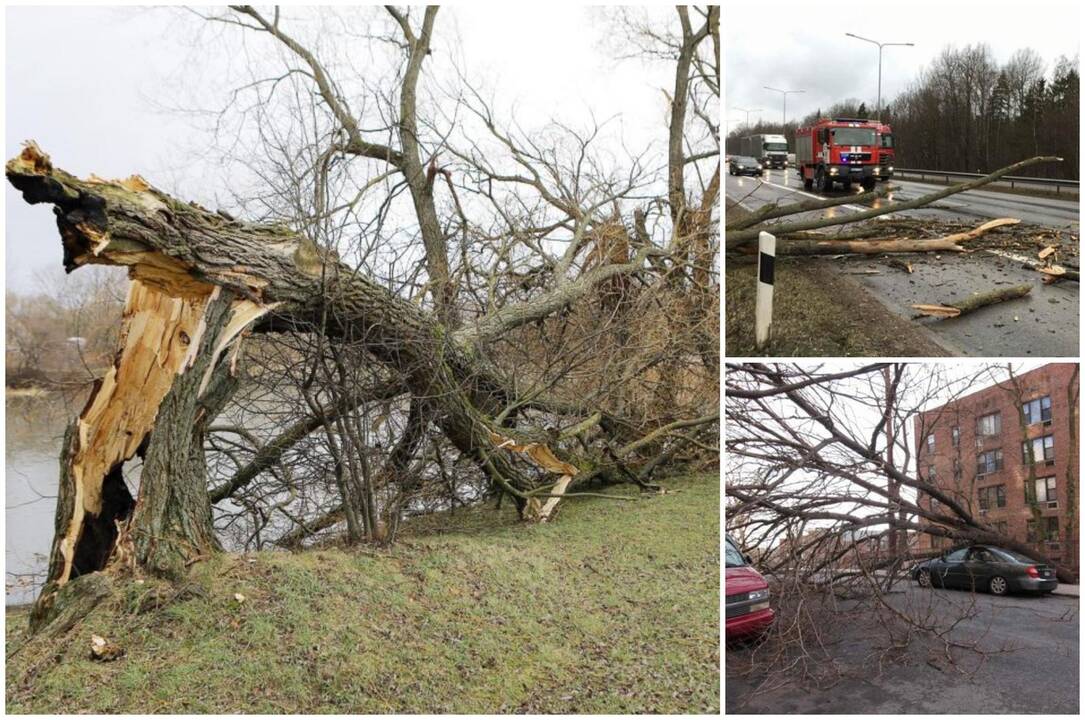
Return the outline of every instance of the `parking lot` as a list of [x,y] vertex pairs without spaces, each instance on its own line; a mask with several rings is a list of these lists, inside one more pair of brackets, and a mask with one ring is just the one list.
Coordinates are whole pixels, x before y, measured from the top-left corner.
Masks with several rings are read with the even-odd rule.
[[[955,652],[957,667],[942,662],[936,649],[914,641],[898,665],[886,666],[880,673],[866,662],[885,640],[881,634],[858,623],[851,625],[842,641],[834,648],[839,666],[848,668],[844,681],[826,690],[790,685],[769,692],[751,693],[752,683],[727,675],[725,695],[727,713],[785,713],[789,714],[848,713],[1078,713],[1079,689],[1078,598],[1061,595],[1000,597],[952,590],[923,590],[910,583],[891,595],[892,606],[912,616],[966,617],[948,635],[955,641],[974,644],[987,653]],[[736,654],[750,651],[745,648],[727,650],[727,659],[742,660]]]

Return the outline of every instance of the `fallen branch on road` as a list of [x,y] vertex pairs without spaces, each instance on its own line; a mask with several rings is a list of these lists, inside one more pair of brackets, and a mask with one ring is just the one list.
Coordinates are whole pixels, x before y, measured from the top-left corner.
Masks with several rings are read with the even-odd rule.
[[[728,250],[734,250],[750,243],[757,238],[761,231],[771,232],[778,237],[790,233],[852,223],[906,210],[920,209],[946,197],[983,186],[1004,176],[1033,165],[1050,162],[1061,162],[1062,158],[1051,156],[1041,156],[1028,159],[1000,169],[981,178],[951,186],[906,202],[890,203],[862,212],[846,215],[826,218],[822,217],[778,223],[760,223],[754,226],[735,230],[727,229],[726,246]],[[803,211],[794,209],[788,215]],[[857,196],[849,198],[849,202],[854,202]]]
[[1024,284],[1005,288],[1000,288],[987,292],[975,294],[963,300],[948,304],[913,304],[912,308],[920,311],[917,317],[928,316],[943,318],[952,318],[967,314],[985,306],[1019,298],[1026,296],[1032,289],[1032,285]]
[[970,252],[961,243],[976,239],[997,228],[1020,223],[1020,219],[1010,218],[1000,218],[985,223],[969,231],[953,234],[938,238],[928,238],[922,239],[902,237],[895,237],[858,240],[839,240],[835,239],[789,242],[776,252],[781,255],[817,255],[906,253],[929,252]]

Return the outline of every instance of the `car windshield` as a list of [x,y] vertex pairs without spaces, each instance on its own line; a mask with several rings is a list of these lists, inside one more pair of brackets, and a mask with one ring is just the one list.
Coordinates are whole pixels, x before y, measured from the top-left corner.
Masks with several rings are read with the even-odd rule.
[[996,549],[991,547],[990,551],[1001,559],[1028,564],[1033,564],[1037,562],[1034,559],[1019,553],[1009,550],[1000,548]]
[[727,568],[736,567],[742,567],[746,565],[745,559],[737,547],[736,547],[729,538],[725,544],[726,549],[725,556],[725,565]]
[[786,142],[767,142],[763,144],[763,149],[767,151],[774,151],[787,152],[787,146]]
[[881,137],[881,146],[884,148],[893,148],[893,136],[890,134],[883,134]]
[[875,131],[872,129],[856,128],[837,128],[832,131],[835,145],[851,145],[856,146],[865,145],[867,146],[875,144]]
[[755,158],[744,156],[740,156],[733,158],[734,162],[742,164],[755,164],[756,162]]

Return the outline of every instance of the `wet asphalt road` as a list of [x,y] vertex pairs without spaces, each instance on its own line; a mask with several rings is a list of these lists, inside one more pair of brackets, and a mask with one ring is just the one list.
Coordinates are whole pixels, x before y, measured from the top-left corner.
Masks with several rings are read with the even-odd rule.
[[[874,645],[883,641],[876,633],[857,628],[838,649],[840,661],[858,667],[855,676],[827,690],[789,686],[758,696],[749,696],[749,686],[728,676],[725,686],[726,713],[779,714],[994,713],[1018,713],[1077,714],[1079,705],[1079,635],[1078,598],[1056,595],[1003,597],[952,590],[922,590],[911,583],[892,595],[894,606],[916,617],[929,613],[946,618],[965,615],[974,599],[974,616],[960,623],[950,634],[955,640],[974,643],[989,653],[983,661],[975,654],[965,653],[959,656],[960,670],[942,663],[938,652],[931,652],[914,642],[903,664],[886,668],[881,675],[862,664]],[[728,649],[728,658],[747,649]]]
[[[929,331],[933,340],[954,354],[981,356],[1077,356],[1079,283],[1067,282],[1044,286],[1037,272],[1022,266],[1023,257],[1001,251],[982,251],[965,255],[949,253],[936,256],[929,254],[912,256],[914,272],[909,274],[889,269],[878,259],[851,260],[839,264],[840,271],[852,275],[892,312],[910,319],[914,314],[912,303],[949,303],[977,291],[987,291],[1004,285],[1031,284],[1033,289],[1027,298],[990,306],[964,317],[951,320],[927,318],[915,321]],[[1015,217],[1026,223],[1078,232],[1079,226],[1079,202],[978,190],[954,195],[937,203],[937,208],[904,212],[900,215],[975,222],[997,217]],[[792,203],[821,196],[804,191],[795,171],[767,170],[760,184],[758,178],[728,176],[725,185],[728,201],[738,201],[751,211],[768,202]],[[906,201],[940,188],[930,184],[893,180],[901,188],[886,199]],[[847,205],[823,211],[827,214],[860,212],[864,207]],[[835,190],[831,196],[843,196],[844,190]]]

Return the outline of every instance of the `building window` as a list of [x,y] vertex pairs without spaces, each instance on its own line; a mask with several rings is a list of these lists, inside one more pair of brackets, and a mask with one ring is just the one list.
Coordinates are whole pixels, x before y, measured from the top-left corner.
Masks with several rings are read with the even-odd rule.
[[979,417],[977,423],[977,436],[996,436],[1000,434],[1001,430],[1000,413],[997,412]]
[[1008,530],[1008,525],[1007,521],[1000,521],[993,523],[994,531],[1000,535],[1006,536]]
[[1023,406],[1023,409],[1026,425],[1031,425],[1037,423],[1051,421],[1052,416],[1051,409],[1051,400],[1049,395],[1026,402]]
[[1038,520],[1034,519],[1028,521],[1027,528],[1028,542],[1034,544],[1042,542],[1057,542],[1059,539],[1058,517],[1045,517]]
[[1036,478],[1034,485],[1030,485],[1027,480],[1025,485],[1026,503],[1044,503],[1057,501],[1057,486],[1056,477],[1050,477]]
[[978,489],[980,510],[988,510],[995,507],[1001,508],[1006,506],[1005,485],[998,485]]
[[1053,435],[1048,435],[1035,438],[1022,444],[1023,460],[1024,464],[1032,464],[1037,462],[1054,460],[1054,439]]
[[980,453],[977,458],[976,474],[980,476],[996,472],[1002,469],[1003,465],[1003,458],[1001,449],[996,449]]
[[953,475],[955,480],[959,482],[961,480],[962,474],[960,459],[956,457],[953,460]]
[[958,447],[960,440],[960,430],[958,426],[953,426],[951,431],[952,445],[954,447]]
[[926,436],[926,446],[928,454],[932,454],[935,449],[935,437],[933,431]]
[[927,477],[928,482],[933,483],[935,482],[937,478],[935,466],[931,465],[928,466]]

